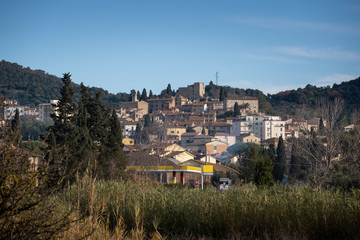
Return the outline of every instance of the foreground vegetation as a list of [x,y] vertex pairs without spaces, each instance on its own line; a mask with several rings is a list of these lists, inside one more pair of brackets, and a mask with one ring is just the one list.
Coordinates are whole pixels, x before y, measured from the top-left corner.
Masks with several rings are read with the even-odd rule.
[[63,198],[59,199],[60,204],[64,209],[77,208],[74,219],[83,219],[74,223],[62,236],[68,239],[74,239],[86,236],[90,236],[101,239],[120,238],[135,238],[139,239],[150,238],[156,239],[163,238],[198,238],[202,237],[219,239],[261,238],[321,239],[354,239],[360,237],[360,192],[356,190],[346,193],[342,192],[308,188],[307,186],[276,186],[268,188],[258,188],[253,185],[246,185],[242,187],[236,187],[226,192],[220,192],[210,188],[202,191],[177,185],[162,185],[141,181],[135,182],[99,181],[86,177],[69,188]]

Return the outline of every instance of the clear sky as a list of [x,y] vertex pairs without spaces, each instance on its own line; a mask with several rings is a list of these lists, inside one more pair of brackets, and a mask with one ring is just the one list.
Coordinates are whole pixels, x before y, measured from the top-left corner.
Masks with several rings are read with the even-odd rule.
[[113,93],[146,89],[158,94],[170,83],[173,88],[184,87],[198,81],[208,84],[211,80],[215,82],[215,73],[219,72],[219,85],[226,85],[234,87],[259,89],[267,93],[274,93],[283,90],[303,87],[307,84],[323,86],[350,80],[360,76],[360,1],[332,0],[273,1],[241,0],[118,0],[114,1],[104,0],[42,0],[0,0],[0,58],[33,69],[40,69],[60,77],[66,72],[70,72],[74,82],[103,88]]

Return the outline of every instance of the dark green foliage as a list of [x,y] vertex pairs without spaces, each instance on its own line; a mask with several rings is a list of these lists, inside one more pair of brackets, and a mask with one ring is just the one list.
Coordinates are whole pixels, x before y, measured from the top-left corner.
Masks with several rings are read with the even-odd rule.
[[153,94],[152,90],[149,91],[149,95],[148,99],[152,99],[153,98]]
[[38,141],[42,135],[44,135],[47,133],[46,130],[49,125],[49,123],[44,123],[40,121],[30,118],[24,118],[22,119],[21,120],[21,124],[22,140],[31,140]]
[[225,91],[223,87],[220,87],[219,100],[219,101],[223,101],[225,98]]
[[201,132],[201,134],[206,134],[205,127],[204,125]]
[[17,108],[15,113],[14,120],[13,118],[10,122],[10,125],[7,129],[7,135],[6,139],[8,143],[15,146],[19,146],[21,141],[21,134],[22,136],[20,129],[20,122],[19,111]]
[[172,95],[172,91],[171,84],[168,84],[166,91],[166,93],[169,97],[170,96]]
[[137,91],[137,98],[140,102],[141,99],[141,96],[139,91]]
[[240,108],[238,102],[235,102],[234,107],[234,116],[236,116],[240,115]]
[[291,157],[290,170],[289,175],[289,179],[292,181],[296,181],[298,180],[303,181],[305,177],[305,172],[303,168],[301,167],[302,161],[303,163],[301,156],[299,156],[298,152],[296,149],[296,144],[293,144],[292,146]]
[[146,101],[148,99],[147,94],[147,92],[145,88],[144,88],[141,95],[141,99],[139,100]]
[[146,130],[142,128],[142,126],[138,123],[136,127],[135,136],[134,135],[135,144],[144,144],[149,143],[150,140],[148,134]]
[[250,182],[254,180],[254,176],[256,163],[261,155],[261,148],[256,144],[250,144],[250,148],[248,150],[245,154],[245,156],[243,159],[243,163],[240,168],[240,171],[241,175],[245,180],[245,182]]
[[327,178],[324,184],[325,188],[332,188],[339,189],[343,191],[350,191],[353,189],[360,189],[360,173],[358,170],[351,167],[343,164],[337,163],[338,164],[334,164],[332,168],[330,168],[328,175],[327,173]]
[[144,128],[146,128],[150,126],[151,122],[150,116],[151,115],[148,114],[144,115]]
[[317,117],[318,113],[313,110],[317,106],[319,99],[325,98],[332,100],[339,97],[343,99],[345,103],[344,113],[349,119],[352,112],[360,110],[360,78],[358,78],[353,80],[339,84],[334,84],[331,88],[330,86],[324,87],[317,87],[309,84],[304,88],[299,88],[296,90],[290,90],[277,93],[278,94],[268,95],[268,101],[273,105],[273,114],[283,116],[287,116],[287,115],[305,118],[310,119],[308,118]]
[[[41,103],[47,103],[51,100],[60,99],[60,90],[63,86],[61,79],[53,75],[48,74],[41,70],[32,70],[29,68],[25,68],[15,63],[11,63],[3,60],[0,63],[0,76],[1,82],[0,95],[4,95],[9,99],[16,99],[20,105],[35,107]],[[102,100],[107,107],[117,107],[119,102],[128,100],[129,95],[125,93],[112,94],[106,91],[103,91]],[[79,101],[81,89],[79,85],[73,83],[71,84],[75,91],[74,97],[75,101]],[[103,89],[93,87],[88,90],[92,95]]]
[[286,174],[286,158],[285,145],[282,136],[280,136],[277,149],[276,150],[276,159],[274,163],[273,174],[275,181],[280,181],[283,179],[283,175]]
[[123,152],[122,135],[120,124],[115,111],[110,115],[110,110],[102,103],[100,90],[93,98],[89,92],[88,88],[81,84],[81,93],[80,102],[78,106],[74,103],[73,98],[74,92],[71,83],[70,74],[64,74],[63,82],[65,83],[61,91],[61,98],[57,105],[57,114],[53,114],[54,125],[49,127],[49,134],[47,141],[49,146],[46,158],[50,165],[55,166],[52,168],[54,179],[65,175],[67,180],[74,181],[76,172],[83,173],[87,168],[92,171],[99,177],[110,178],[118,178],[125,167],[125,156]]
[[260,157],[256,163],[254,177],[254,181],[257,186],[271,186],[274,184],[274,180],[272,174],[273,167],[273,163],[271,157],[272,156],[266,155],[261,157]]

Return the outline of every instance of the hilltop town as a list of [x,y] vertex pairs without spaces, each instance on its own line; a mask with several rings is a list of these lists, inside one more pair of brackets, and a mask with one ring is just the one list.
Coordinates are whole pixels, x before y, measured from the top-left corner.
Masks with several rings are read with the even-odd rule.
[[[237,97],[226,97],[222,88],[218,98],[210,98],[205,95],[205,84],[201,82],[195,82],[194,84],[174,90],[169,89],[160,97],[155,98],[147,95],[145,88],[143,94],[133,91],[131,97],[131,101],[119,102],[115,110],[120,123],[122,134],[123,150],[127,156],[129,164],[133,166],[152,165],[161,159],[156,165],[186,166],[200,166],[206,164],[214,164],[216,171],[237,173],[237,171],[227,166],[241,162],[243,155],[239,152],[233,151],[234,147],[244,143],[253,143],[266,148],[272,146],[276,148],[280,137],[284,140],[286,148],[286,160],[289,170],[291,165],[291,156],[292,144],[286,141],[306,135],[311,132],[317,132],[321,124],[326,126],[326,119],[314,118],[310,119],[294,118],[283,119],[279,116],[272,116],[259,112],[259,102],[257,98],[249,96]],[[5,100],[2,110],[3,119],[10,120],[14,118],[17,109],[21,119],[29,118],[38,120],[50,126],[53,121],[51,115],[56,112],[57,100],[39,104],[37,108],[21,106],[14,100]],[[347,132],[360,126],[352,124],[343,129]],[[169,174],[162,181],[170,183],[172,179]],[[181,177],[182,184],[194,180],[189,177],[185,180]]]

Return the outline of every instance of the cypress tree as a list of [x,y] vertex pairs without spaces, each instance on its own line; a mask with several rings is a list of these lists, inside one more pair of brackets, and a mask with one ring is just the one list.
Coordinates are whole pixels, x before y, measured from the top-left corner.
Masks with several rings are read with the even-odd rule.
[[61,96],[58,102],[55,107],[56,113],[52,114],[51,116],[55,124],[48,129],[48,130],[53,132],[56,138],[57,144],[67,144],[70,146],[73,139],[74,127],[74,117],[76,113],[76,105],[73,100],[74,90],[71,84],[71,77],[70,73],[64,73],[62,80],[64,84],[60,92]]
[[238,102],[235,102],[234,107],[234,116],[240,115],[240,108]]
[[261,156],[259,159],[256,163],[254,174],[254,181],[257,186],[271,186],[274,184],[274,180],[272,174],[273,167],[273,163],[270,156],[266,154],[265,156]]
[[11,145],[18,146],[20,145],[21,139],[20,123],[19,110],[16,108],[14,119],[10,122],[10,129],[7,133],[5,137],[6,141],[10,143]]
[[137,94],[137,98],[140,102],[142,99],[141,100],[141,95],[138,89]]
[[286,172],[286,158],[285,145],[282,136],[280,136],[279,139],[278,146],[276,150],[276,157],[273,170],[273,175],[275,180],[277,181],[281,181],[283,178],[283,176]]
[[148,99],[147,94],[147,92],[145,88],[144,88],[141,95],[141,99],[142,101],[146,101]]
[[152,99],[153,98],[153,94],[152,90],[150,90],[148,99]]
[[149,127],[151,122],[150,117],[149,113],[148,115],[147,113],[144,117],[144,127]]
[[169,98],[172,94],[172,91],[170,83],[169,83],[166,90],[166,94]]
[[223,101],[225,99],[225,95],[224,88],[222,87],[220,87],[219,101]]

